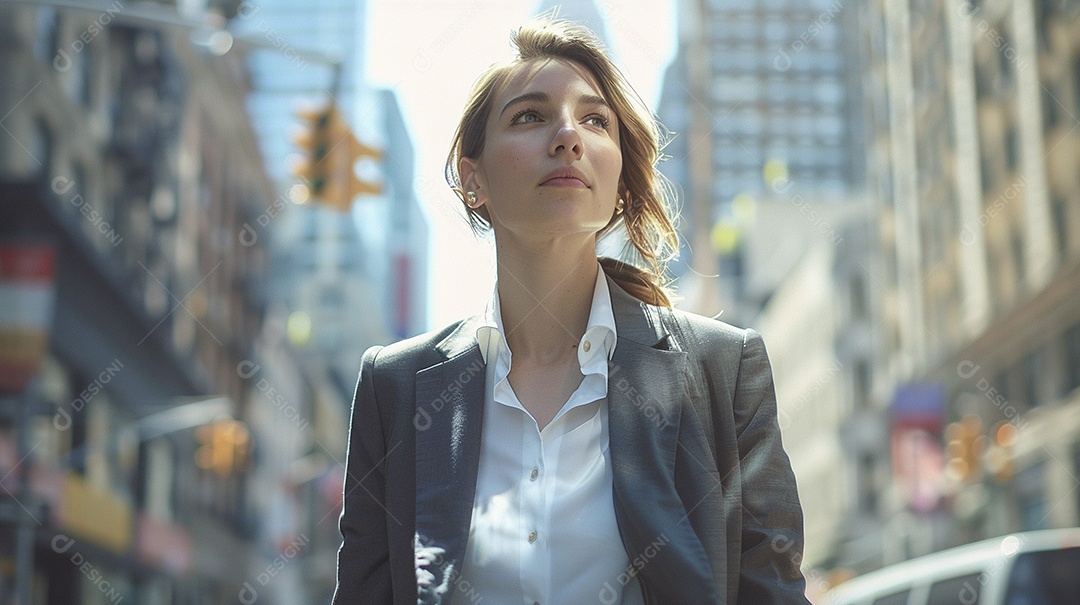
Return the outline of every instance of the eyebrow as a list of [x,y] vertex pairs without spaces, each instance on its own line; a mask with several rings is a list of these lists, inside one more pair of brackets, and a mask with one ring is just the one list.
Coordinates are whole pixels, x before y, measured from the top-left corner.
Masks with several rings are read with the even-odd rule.
[[[549,101],[550,97],[546,93],[538,91],[524,93],[510,100],[503,108],[500,113],[500,119],[509,107],[522,102],[532,101],[544,103]],[[600,105],[610,109],[610,104],[602,97],[590,94],[584,94],[579,97],[578,101],[583,104]]]

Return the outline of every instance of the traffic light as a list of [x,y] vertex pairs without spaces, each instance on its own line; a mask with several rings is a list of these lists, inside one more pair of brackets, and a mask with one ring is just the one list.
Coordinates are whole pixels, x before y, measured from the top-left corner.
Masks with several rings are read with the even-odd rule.
[[307,188],[310,199],[341,211],[348,211],[355,197],[362,194],[373,195],[381,193],[381,184],[360,180],[355,173],[355,163],[363,158],[380,159],[382,154],[379,150],[360,142],[353,133],[335,105],[331,104],[321,109],[299,111],[298,115],[305,124],[303,132],[294,138],[294,142],[303,152],[303,159],[292,173],[303,180]]
[[988,470],[999,483],[1005,483],[1013,477],[1015,470],[1013,462],[1013,449],[1018,436],[1017,426],[1008,421],[1000,421],[991,431],[993,438],[988,449],[986,458]]
[[982,421],[976,416],[969,415],[956,422],[951,423],[946,427],[944,435],[947,443],[947,452],[948,458],[946,468],[948,476],[959,483],[971,482],[979,477],[982,471],[982,458],[986,445],[987,440],[984,434]]
[[292,171],[294,175],[304,180],[310,197],[321,197],[325,192],[330,176],[331,162],[326,161],[331,147],[329,129],[329,125],[332,118],[332,107],[316,110],[304,109],[297,113],[306,124],[304,130],[292,140],[304,152],[304,158]]
[[197,428],[195,436],[199,446],[195,454],[195,460],[198,467],[222,476],[228,476],[247,469],[250,457],[251,443],[250,435],[246,424],[240,421],[229,419],[223,419]]

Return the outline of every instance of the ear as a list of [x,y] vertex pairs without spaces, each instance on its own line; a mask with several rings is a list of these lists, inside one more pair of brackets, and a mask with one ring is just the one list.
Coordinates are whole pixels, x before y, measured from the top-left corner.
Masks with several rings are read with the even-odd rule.
[[459,159],[458,170],[460,176],[463,193],[471,191],[477,193],[478,203],[477,209],[485,203],[487,199],[482,171],[477,161],[471,158],[463,157]]

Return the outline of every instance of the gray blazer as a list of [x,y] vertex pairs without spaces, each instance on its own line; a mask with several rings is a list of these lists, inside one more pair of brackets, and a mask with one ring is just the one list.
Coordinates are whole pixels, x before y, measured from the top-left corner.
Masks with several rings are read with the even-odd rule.
[[[608,277],[618,340],[609,368],[608,411],[616,520],[631,564],[610,586],[638,577],[648,605],[808,603],[800,567],[803,543],[802,514],[789,461],[782,447],[771,370],[762,340],[757,333],[683,311],[669,311],[638,301]],[[365,352],[357,385],[350,428],[335,605],[483,603],[483,595],[461,580],[459,573],[469,533],[480,452],[485,381],[484,361],[474,336],[481,317],[474,316],[437,331]],[[611,603],[601,589],[596,603]]]

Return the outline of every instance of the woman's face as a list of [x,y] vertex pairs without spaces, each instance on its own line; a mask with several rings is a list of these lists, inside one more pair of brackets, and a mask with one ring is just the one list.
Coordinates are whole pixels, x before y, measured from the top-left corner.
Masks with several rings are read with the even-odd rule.
[[497,236],[508,231],[518,235],[563,235],[571,233],[595,233],[606,226],[613,214],[618,194],[622,162],[617,118],[590,72],[574,63],[551,60],[522,65],[496,95],[487,124],[484,149],[479,158],[462,158],[460,169],[465,190],[476,192],[480,203],[486,206]]

